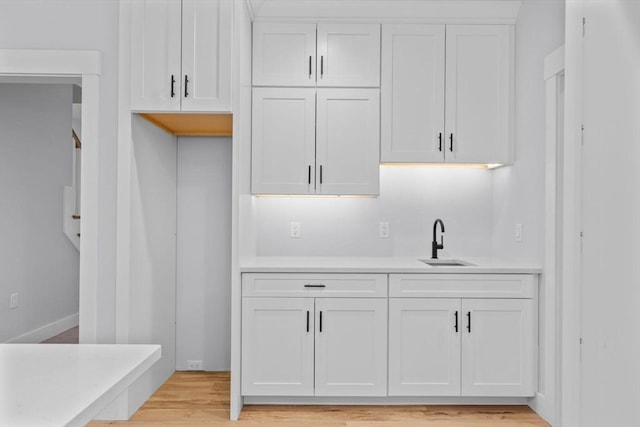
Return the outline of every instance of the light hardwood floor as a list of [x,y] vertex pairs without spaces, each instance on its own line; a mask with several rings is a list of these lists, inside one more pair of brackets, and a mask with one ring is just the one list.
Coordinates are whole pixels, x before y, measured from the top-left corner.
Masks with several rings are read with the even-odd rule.
[[229,373],[177,372],[133,415],[130,421],[120,422],[92,422],[88,426],[96,427],[110,425],[143,426],[216,426],[311,427],[414,427],[422,426],[439,427],[471,427],[550,426],[526,406],[308,406],[283,406],[245,405],[238,422],[229,421]]

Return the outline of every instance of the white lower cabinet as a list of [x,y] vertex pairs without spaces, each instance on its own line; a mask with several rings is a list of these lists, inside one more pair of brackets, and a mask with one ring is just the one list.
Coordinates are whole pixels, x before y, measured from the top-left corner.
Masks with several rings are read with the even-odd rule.
[[[346,275],[244,274],[243,279],[242,332],[242,394],[246,396],[387,396],[387,302],[386,275]],[[343,297],[364,292],[372,297]],[[299,297],[301,293],[308,296]]]
[[316,303],[316,318],[319,323],[316,336],[315,396],[386,396],[387,359],[386,355],[387,341],[387,299],[345,298],[317,298]]
[[[493,275],[485,279],[480,275],[390,275],[389,326],[389,396],[494,396],[505,397],[534,395],[536,387],[535,375],[537,331],[535,319],[535,282],[532,275]],[[463,297],[472,294],[473,298]]]
[[460,299],[392,298],[389,301],[389,395],[420,396],[426,395],[439,396],[460,396],[460,335],[455,329],[455,317],[460,315]]
[[537,335],[537,276],[523,274],[353,274],[246,273],[242,277],[242,395],[247,396],[341,396],[364,397],[399,396],[532,397],[536,392]]
[[314,377],[313,373],[314,359],[314,300],[309,298],[244,298],[242,309],[242,367],[243,393],[247,395],[265,395],[312,396],[314,391]]
[[533,396],[535,391],[535,380],[534,376],[536,356],[533,299],[462,299],[462,312],[465,317],[462,334],[462,396]]

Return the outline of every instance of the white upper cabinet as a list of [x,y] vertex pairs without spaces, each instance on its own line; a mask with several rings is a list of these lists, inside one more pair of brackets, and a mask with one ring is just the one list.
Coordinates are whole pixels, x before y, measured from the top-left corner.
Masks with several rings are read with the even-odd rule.
[[445,127],[447,142],[446,157],[448,161],[463,163],[507,163],[510,159],[509,149],[511,140],[511,97],[513,80],[512,71],[512,27],[503,25],[453,25],[447,27],[446,98]]
[[136,110],[180,111],[181,52],[181,2],[174,0],[142,0],[131,2],[131,109]]
[[317,24],[317,85],[324,87],[380,87],[380,25],[376,24]]
[[374,195],[379,193],[379,91],[375,89],[319,89],[307,88],[259,88],[253,88],[252,149],[252,192],[258,194],[285,194]]
[[316,99],[315,88],[253,88],[252,144],[252,192],[260,194],[313,194],[315,190],[315,125]]
[[317,89],[316,158],[316,194],[375,195],[379,193],[379,91],[375,89]]
[[383,25],[382,57],[381,162],[444,162],[489,164],[510,162],[512,141],[513,27],[508,25],[390,25]]
[[253,85],[258,86],[361,87],[380,87],[380,24],[323,24],[256,22],[253,26]]
[[174,111],[210,112],[231,111],[231,32],[233,3],[228,0],[137,0],[131,2],[131,109],[135,111]]
[[383,25],[382,49],[383,53],[381,92],[381,134],[382,138],[381,155],[383,162],[444,162],[443,146],[445,91],[445,25],[423,25],[419,24],[395,25]]
[[316,76],[316,24],[280,23],[276,24],[255,22],[253,26],[253,86],[304,86],[314,87]]

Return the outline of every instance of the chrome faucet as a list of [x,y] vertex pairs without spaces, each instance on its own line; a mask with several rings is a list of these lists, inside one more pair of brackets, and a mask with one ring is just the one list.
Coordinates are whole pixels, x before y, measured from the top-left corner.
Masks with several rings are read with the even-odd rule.
[[442,233],[446,232],[445,231],[444,222],[440,219],[436,219],[433,226],[433,230],[432,253],[432,259],[438,259],[437,253],[439,249],[443,249],[443,236],[441,233],[441,240],[439,245],[436,238],[436,236],[438,223],[440,224],[441,232]]

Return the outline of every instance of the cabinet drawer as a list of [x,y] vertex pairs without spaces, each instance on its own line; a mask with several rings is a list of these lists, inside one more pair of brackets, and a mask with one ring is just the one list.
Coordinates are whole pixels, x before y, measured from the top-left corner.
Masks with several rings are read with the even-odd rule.
[[287,273],[245,273],[242,277],[243,296],[258,297],[360,297],[383,298],[387,296],[387,275],[383,274],[309,274]]
[[534,298],[537,291],[537,276],[525,274],[389,274],[389,297],[405,297],[454,298],[458,297],[477,298]]

